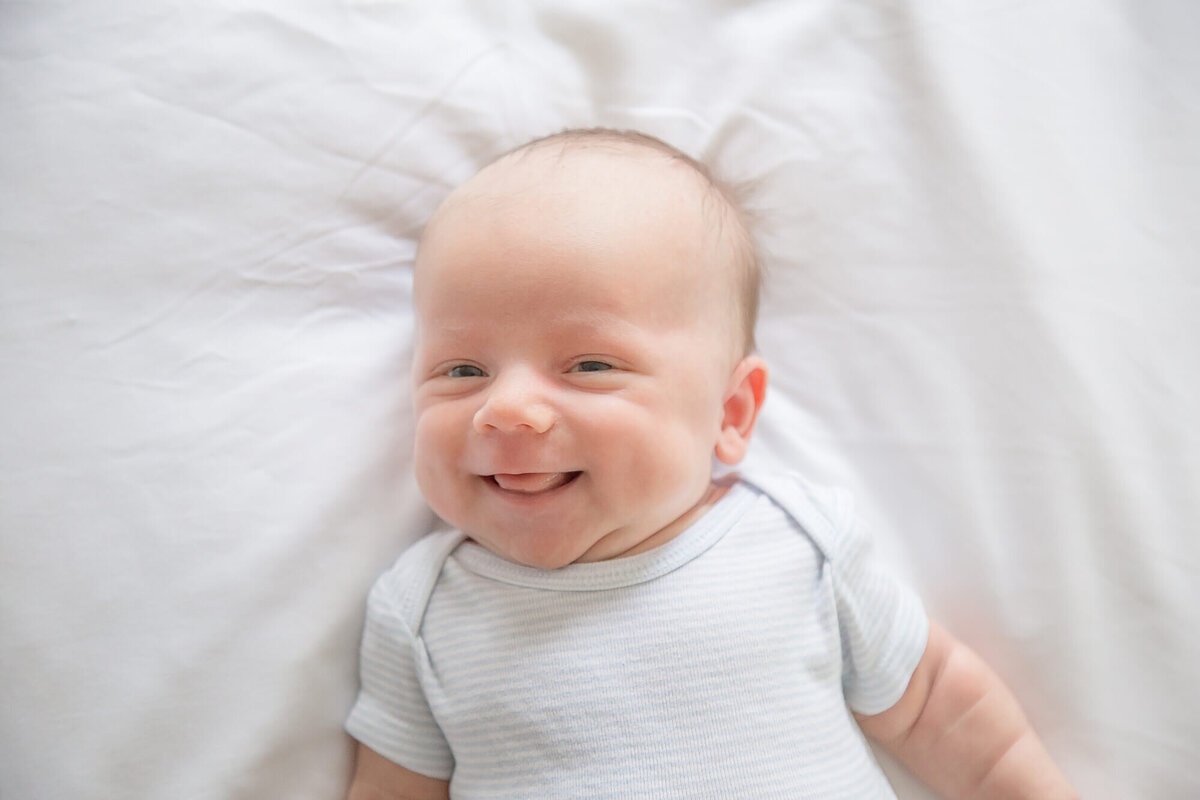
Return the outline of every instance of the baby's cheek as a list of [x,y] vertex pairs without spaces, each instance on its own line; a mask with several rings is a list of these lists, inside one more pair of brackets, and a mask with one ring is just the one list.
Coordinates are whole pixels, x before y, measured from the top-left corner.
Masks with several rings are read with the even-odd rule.
[[456,446],[455,442],[467,435],[471,419],[458,412],[452,405],[443,403],[430,406],[419,411],[415,419],[415,429],[414,433],[418,457],[433,458],[448,449]]
[[450,489],[450,471],[459,451],[455,438],[436,415],[425,414],[418,418],[414,434],[413,459],[415,476],[419,487],[430,505],[436,506],[444,503],[443,494]]
[[606,459],[623,478],[630,490],[640,494],[662,492],[687,477],[689,463],[695,458],[695,444],[690,425],[680,424],[680,421],[642,412],[639,420],[620,436],[614,436],[606,442]]

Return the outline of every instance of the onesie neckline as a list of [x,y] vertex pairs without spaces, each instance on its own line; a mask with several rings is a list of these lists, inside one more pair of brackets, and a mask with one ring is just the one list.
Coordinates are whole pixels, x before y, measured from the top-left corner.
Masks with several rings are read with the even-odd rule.
[[559,591],[596,591],[626,587],[654,580],[685,565],[716,544],[745,512],[757,495],[754,489],[739,480],[732,485],[723,497],[698,520],[672,540],[654,549],[631,556],[593,563],[571,564],[558,569],[544,569],[510,562],[469,540],[464,540],[450,557],[467,570],[479,576],[522,587]]

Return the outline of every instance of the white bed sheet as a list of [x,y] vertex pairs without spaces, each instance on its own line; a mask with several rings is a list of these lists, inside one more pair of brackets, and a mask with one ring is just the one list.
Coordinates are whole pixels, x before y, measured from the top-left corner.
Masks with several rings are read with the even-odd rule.
[[[364,595],[375,575],[432,522],[410,480],[407,379],[409,265],[419,227],[447,190],[501,150],[568,125],[639,127],[710,161],[729,179],[751,181],[770,282],[759,336],[774,382],[752,459],[794,465],[818,480],[849,485],[877,525],[882,551],[922,592],[933,614],[989,658],[1015,689],[1054,753],[1088,798],[1200,797],[1200,479],[1200,147],[1200,11],[1183,2],[703,2],[246,2],[227,5],[45,2],[0,5],[0,798],[339,798],[353,752],[339,725],[356,691],[356,649]],[[903,798],[929,796],[891,766]]]

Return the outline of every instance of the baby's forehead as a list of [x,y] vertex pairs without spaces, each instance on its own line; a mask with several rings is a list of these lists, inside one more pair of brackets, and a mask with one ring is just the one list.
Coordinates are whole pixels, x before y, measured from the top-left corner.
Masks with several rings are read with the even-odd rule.
[[[442,227],[442,223],[472,221],[506,219],[522,223],[531,219],[577,220],[581,226],[597,225],[613,232],[639,228],[643,234],[668,244],[683,237],[704,250],[725,250],[723,239],[728,238],[731,215],[726,200],[688,159],[657,149],[624,141],[590,140],[582,141],[538,141],[509,153],[489,164],[454,190],[439,207],[425,229],[421,244]],[[514,224],[517,229],[529,230],[524,225]]]
[[561,233],[604,251],[617,241],[633,237],[645,247],[685,248],[692,254],[710,238],[707,232],[718,230],[704,209],[702,176],[663,153],[619,142],[574,143],[566,147],[552,141],[523,148],[497,159],[458,187],[441,205],[425,230],[422,243],[488,230],[500,241],[522,240],[551,247]]
[[428,275],[440,273],[448,259],[447,248],[461,246],[464,236],[483,250],[527,253],[535,263],[552,263],[540,256],[560,248],[594,248],[598,254],[617,248],[643,254],[669,254],[655,263],[677,265],[663,274],[679,284],[717,287],[726,304],[732,299],[747,332],[753,329],[753,305],[750,290],[757,287],[749,277],[745,229],[737,211],[703,169],[676,151],[621,141],[591,138],[585,141],[537,141],[501,157],[454,190],[430,220],[417,251],[417,285],[425,283]]

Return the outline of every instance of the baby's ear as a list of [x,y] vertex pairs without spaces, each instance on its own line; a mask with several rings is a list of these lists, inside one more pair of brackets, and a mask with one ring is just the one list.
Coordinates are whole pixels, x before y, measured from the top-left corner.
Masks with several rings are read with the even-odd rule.
[[716,458],[728,465],[738,464],[745,455],[754,426],[765,397],[767,382],[767,365],[759,356],[751,355],[742,359],[734,369],[725,396],[721,429],[715,447]]

